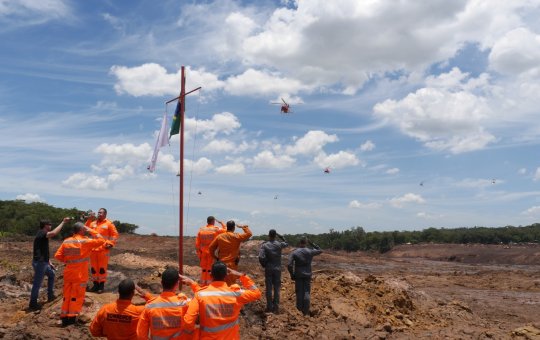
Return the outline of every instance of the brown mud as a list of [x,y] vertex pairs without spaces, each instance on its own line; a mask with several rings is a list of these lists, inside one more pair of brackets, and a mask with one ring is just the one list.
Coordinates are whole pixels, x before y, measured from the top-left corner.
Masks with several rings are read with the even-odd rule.
[[[431,244],[398,246],[387,254],[353,253],[327,251],[314,259],[310,317],[305,317],[295,309],[294,284],[283,269],[280,314],[265,313],[264,276],[256,257],[260,241],[249,241],[242,246],[242,258],[239,269],[249,273],[263,292],[262,300],[245,306],[240,320],[242,339],[512,339],[540,339],[540,245],[447,245]],[[27,308],[33,273],[31,265],[32,238],[0,241],[0,339],[92,339],[87,326],[101,305],[116,299],[115,288],[123,278],[129,277],[154,293],[159,293],[159,274],[167,266],[177,266],[178,238],[154,236],[122,235],[118,244],[111,253],[108,281],[103,294],[87,293],[83,312],[77,325],[61,328],[59,320],[63,267],[58,264],[55,291],[58,298],[51,303],[45,303],[39,312],[28,312]],[[199,273],[193,238],[186,238],[184,246],[184,273],[196,279]],[[60,241],[51,241],[51,253],[58,248]],[[184,287],[185,294],[193,294]],[[43,288],[40,298],[45,299]],[[134,302],[143,303],[138,297]]]

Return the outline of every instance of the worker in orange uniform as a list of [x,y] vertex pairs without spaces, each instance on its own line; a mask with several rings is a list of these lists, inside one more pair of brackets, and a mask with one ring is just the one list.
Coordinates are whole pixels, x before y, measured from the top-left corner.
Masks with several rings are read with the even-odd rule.
[[[226,267],[237,271],[240,258],[240,247],[241,243],[248,240],[252,236],[252,232],[247,225],[237,226],[242,229],[244,233],[243,234],[235,233],[235,222],[231,220],[227,222],[227,232],[219,235],[212,242],[209,247],[209,252],[214,258],[226,264]],[[227,275],[226,282],[230,285],[236,282],[236,277],[233,275]]]
[[210,244],[216,237],[218,235],[226,231],[225,226],[221,221],[216,221],[221,224],[221,228],[215,226],[216,220],[214,216],[209,216],[207,219],[207,225],[200,228],[197,235],[195,243],[197,254],[200,260],[201,274],[200,284],[204,286],[208,285],[211,281],[210,271],[214,260],[213,256],[209,253],[208,248]]
[[[64,271],[63,301],[60,315],[62,322],[62,326],[67,326],[76,322],[76,318],[82,309],[85,296],[85,289],[88,278],[88,264],[91,250],[104,244],[106,240],[93,230],[85,226],[80,222],[76,222],[72,228],[72,236],[65,239],[55,254],[55,258],[60,261],[66,263]],[[97,238],[93,239],[85,236],[85,230]]]
[[[137,339],[141,340],[152,339],[166,339],[185,340],[198,339],[198,334],[194,328],[188,329],[184,328],[183,316],[187,310],[190,299],[183,293],[176,293],[181,287],[179,273],[177,269],[173,268],[168,268],[162,273],[161,280],[163,290],[161,294],[146,304],[138,322],[137,329]],[[198,284],[194,283],[191,287],[193,291],[199,290]]]
[[98,211],[96,220],[90,223],[90,228],[92,228],[104,238],[107,242],[107,243],[92,250],[90,259],[91,271],[91,278],[93,282],[93,286],[87,291],[102,293],[104,290],[105,283],[107,278],[107,272],[109,257],[109,250],[116,244],[119,235],[115,226],[110,220],[106,219],[107,211],[105,208],[100,208]]
[[[213,280],[209,286],[201,288],[195,295],[189,304],[188,310],[184,317],[184,325],[186,329],[195,330],[195,323],[198,317],[200,328],[199,339],[225,339],[229,340],[240,339],[239,320],[239,313],[244,304],[258,300],[261,296],[261,292],[247,275],[228,268],[224,263],[218,261],[213,264],[211,271],[211,275]],[[224,280],[228,273],[231,275],[239,276],[242,284],[242,288],[236,284],[228,286]]]
[[134,296],[136,290],[138,295],[144,298],[147,302],[153,298],[153,296],[134,284],[131,279],[124,279],[119,283],[118,288],[119,297],[115,302],[104,305],[97,313],[89,327],[91,334],[95,337],[105,337],[109,340],[130,340],[136,338],[136,330],[140,315],[144,309],[144,305],[139,306],[133,305],[131,301]]

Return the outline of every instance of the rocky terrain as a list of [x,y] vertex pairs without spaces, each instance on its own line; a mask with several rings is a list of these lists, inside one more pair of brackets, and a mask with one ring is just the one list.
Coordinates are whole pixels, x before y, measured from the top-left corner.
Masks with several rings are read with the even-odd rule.
[[[353,253],[326,251],[315,259],[313,266],[312,301],[311,316],[305,317],[295,310],[294,285],[284,271],[281,298],[281,314],[265,313],[264,292],[262,300],[245,307],[241,317],[241,333],[243,339],[515,339],[540,339],[540,245],[450,245],[424,244],[400,246],[385,254]],[[61,328],[59,320],[63,268],[59,263],[55,291],[58,297],[54,302],[45,304],[41,311],[31,312],[27,310],[33,272],[31,266],[32,238],[0,240],[0,339],[92,339],[87,326],[101,305],[116,299],[115,289],[119,281],[126,277],[132,278],[144,288],[159,294],[159,274],[167,266],[178,266],[177,258],[178,238],[162,236],[122,235],[118,244],[111,253],[109,279],[104,294],[87,293],[83,313],[77,325]],[[256,257],[260,241],[249,241],[243,245],[240,270],[250,273],[260,288],[264,291],[264,276]],[[184,244],[184,273],[196,279],[199,273],[193,238],[186,238]],[[51,253],[58,248],[60,241],[54,239],[51,243]],[[45,299],[46,292],[42,290],[41,300]],[[184,287],[185,294],[192,294]],[[135,303],[144,303],[139,298]]]

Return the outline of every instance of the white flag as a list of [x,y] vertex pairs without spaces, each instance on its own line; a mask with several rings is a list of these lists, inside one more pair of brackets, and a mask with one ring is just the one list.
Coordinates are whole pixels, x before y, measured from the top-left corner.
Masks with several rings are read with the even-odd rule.
[[150,172],[154,172],[160,148],[166,145],[168,145],[168,133],[169,129],[167,117],[167,112],[165,112],[162,121],[161,129],[160,129],[156,142],[150,164],[147,168]]

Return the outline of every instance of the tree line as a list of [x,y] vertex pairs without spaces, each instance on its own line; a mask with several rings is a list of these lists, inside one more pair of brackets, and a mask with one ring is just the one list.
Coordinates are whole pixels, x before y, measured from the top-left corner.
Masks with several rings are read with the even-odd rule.
[[[52,224],[52,228],[56,227],[64,217],[74,217],[73,223],[79,220],[84,211],[77,208],[66,209],[54,207],[45,203],[37,202],[27,203],[23,200],[0,200],[0,236],[4,236],[14,234],[35,235],[39,227],[40,220],[45,219],[49,219]],[[119,233],[134,233],[138,226],[134,224],[114,220],[113,222]],[[69,228],[64,227],[61,232],[62,239],[70,234]]]
[[[306,236],[322,248],[327,249],[350,251],[375,251],[383,253],[391,250],[394,246],[404,244],[430,243],[444,243],[465,244],[470,243],[487,244],[538,243],[540,239],[540,223],[535,223],[527,226],[509,226],[493,228],[488,227],[456,228],[452,229],[431,227],[420,231],[403,231],[367,232],[360,226],[351,227],[349,230],[337,231],[331,228],[328,233],[316,234],[292,234],[284,235],[291,246],[297,245],[301,237]],[[49,219],[55,228],[65,216],[79,218],[84,212],[77,208],[65,209],[38,202],[28,203],[22,200],[0,200],[0,236],[14,234],[35,235],[41,219]],[[113,222],[120,233],[136,233],[137,225],[114,220]],[[69,228],[62,228],[62,238],[69,235]],[[255,239],[267,239],[266,235],[253,237]]]
[[[396,245],[426,243],[444,243],[465,244],[469,243],[488,244],[531,243],[538,243],[540,239],[540,223],[535,223],[531,225],[515,227],[511,226],[492,228],[487,227],[457,228],[453,229],[439,228],[430,228],[419,231],[406,231],[366,232],[362,227],[358,226],[342,231],[331,229],[328,233],[316,234],[306,234],[284,235],[289,244],[296,245],[301,237],[305,236],[324,249],[352,251],[375,251],[383,253],[389,251]],[[266,239],[266,236],[257,236],[256,239]]]

